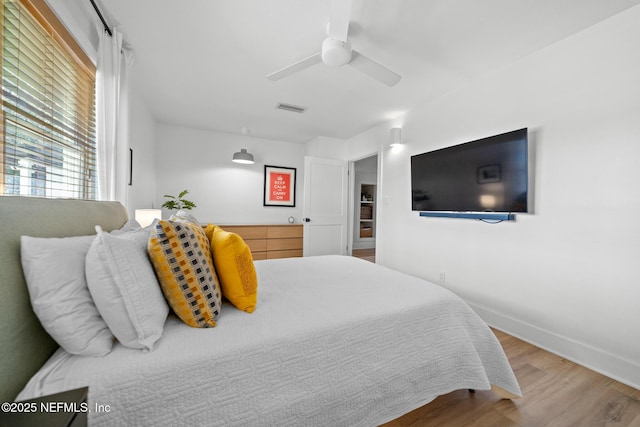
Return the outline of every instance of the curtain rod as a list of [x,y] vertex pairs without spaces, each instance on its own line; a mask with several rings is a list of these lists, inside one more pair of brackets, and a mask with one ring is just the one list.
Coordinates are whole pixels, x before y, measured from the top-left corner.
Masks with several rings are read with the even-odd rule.
[[93,7],[101,21],[104,27],[104,30],[109,34],[107,35],[112,36],[112,33],[108,25],[100,11],[94,0],[90,0],[91,3]]

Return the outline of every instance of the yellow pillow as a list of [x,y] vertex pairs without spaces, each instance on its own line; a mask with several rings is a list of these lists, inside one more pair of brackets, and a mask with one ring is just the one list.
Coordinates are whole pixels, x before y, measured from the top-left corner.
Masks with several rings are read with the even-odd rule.
[[206,234],[211,243],[215,268],[219,276],[223,294],[236,308],[250,313],[254,311],[256,306],[258,281],[250,249],[241,237],[235,233],[225,231],[220,227],[210,224],[206,227]]
[[152,230],[148,245],[148,252],[164,294],[175,313],[189,326],[207,328],[216,326],[215,320],[220,311],[221,305],[221,296],[220,287],[213,264],[208,239],[201,226],[184,221],[160,220]]

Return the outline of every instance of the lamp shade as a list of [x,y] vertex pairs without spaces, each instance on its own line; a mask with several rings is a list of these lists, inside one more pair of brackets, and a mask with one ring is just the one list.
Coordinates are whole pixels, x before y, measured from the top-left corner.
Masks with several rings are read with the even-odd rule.
[[402,144],[402,135],[401,133],[402,129],[400,128],[392,128],[390,132],[390,140],[391,138],[390,146],[397,146]]
[[155,219],[161,219],[162,215],[162,211],[159,209],[135,209],[135,219],[143,228],[151,224],[152,224]]
[[248,153],[246,149],[242,148],[239,152],[234,153],[232,161],[237,163],[246,164],[253,164],[254,162],[254,156],[250,153]]

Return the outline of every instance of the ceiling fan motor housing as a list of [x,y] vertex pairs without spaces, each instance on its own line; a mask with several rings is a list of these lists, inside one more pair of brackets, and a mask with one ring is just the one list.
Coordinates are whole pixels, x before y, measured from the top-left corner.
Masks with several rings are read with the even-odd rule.
[[323,63],[328,66],[335,67],[341,66],[349,63],[352,53],[351,45],[349,41],[344,41],[328,38],[322,42],[322,53],[321,55]]

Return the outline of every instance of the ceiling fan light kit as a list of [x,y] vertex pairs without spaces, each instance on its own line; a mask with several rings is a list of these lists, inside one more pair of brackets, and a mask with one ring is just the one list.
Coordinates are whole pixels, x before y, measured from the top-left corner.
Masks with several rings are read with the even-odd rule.
[[279,80],[290,75],[317,64],[321,62],[330,67],[337,67],[349,65],[361,72],[388,86],[393,86],[400,81],[401,76],[352,48],[348,36],[351,2],[343,0],[332,0],[331,7],[331,14],[328,27],[328,33],[329,37],[324,40],[321,47],[321,51],[266,76],[270,80]]
[[331,38],[326,38],[322,44],[322,62],[326,65],[332,67],[337,67],[345,65],[350,62],[352,53],[350,41],[344,42],[340,40],[336,40]]

